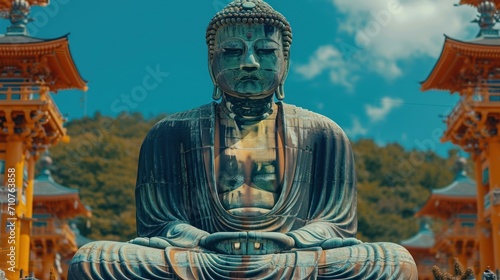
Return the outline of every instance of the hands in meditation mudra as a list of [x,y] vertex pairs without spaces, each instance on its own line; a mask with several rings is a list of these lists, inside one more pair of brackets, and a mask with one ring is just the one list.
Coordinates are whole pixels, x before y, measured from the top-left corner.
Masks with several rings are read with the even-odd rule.
[[213,18],[207,30],[210,72],[214,85],[213,98],[220,101],[166,117],[151,129],[141,148],[136,193],[138,238],[126,243],[100,241],[83,246],[72,260],[68,279],[417,279],[416,266],[410,254],[399,245],[388,243],[364,243],[354,238],[357,230],[355,173],[351,145],[341,128],[328,118],[282,102],[284,98],[284,84],[289,67],[292,36],[291,27],[285,18],[261,0],[235,0]]

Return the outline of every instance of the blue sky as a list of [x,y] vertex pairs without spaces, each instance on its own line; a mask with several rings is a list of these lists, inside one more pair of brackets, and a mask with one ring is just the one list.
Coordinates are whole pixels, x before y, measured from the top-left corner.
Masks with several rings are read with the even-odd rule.
[[[479,28],[469,22],[477,16],[474,8],[453,6],[459,0],[290,0],[284,1],[268,0],[269,4],[286,16],[292,25],[294,38],[291,53],[291,68],[285,88],[286,96],[285,101],[327,116],[344,128],[350,138],[355,140],[361,137],[374,138],[380,145],[397,141],[409,149],[432,149],[444,155],[451,145],[441,145],[437,136],[445,127],[442,116],[447,115],[459,98],[446,92],[420,92],[419,82],[425,80],[439,56],[444,39],[443,34],[462,40],[473,39]],[[211,102],[212,86],[207,69],[207,52],[205,42],[205,29],[212,16],[230,0],[217,0],[173,1],[169,0],[129,1],[103,1],[51,0],[51,7],[31,9],[34,20],[30,25],[31,36],[43,38],[55,38],[70,32],[70,46],[74,60],[84,79],[88,80],[87,112],[90,116],[96,111],[115,116],[123,110],[141,112],[146,116],[176,112]],[[82,117],[85,112],[81,102],[83,94],[78,91],[63,91],[54,96],[62,113],[73,119]],[[145,82],[145,78],[153,72],[159,74]],[[4,30],[5,22],[0,28]]]

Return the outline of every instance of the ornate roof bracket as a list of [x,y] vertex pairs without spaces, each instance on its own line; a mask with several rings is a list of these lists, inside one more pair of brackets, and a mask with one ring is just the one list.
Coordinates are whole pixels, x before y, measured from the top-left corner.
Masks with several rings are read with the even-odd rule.
[[499,37],[499,30],[493,28],[498,21],[499,15],[495,4],[491,1],[483,0],[478,6],[478,12],[481,14],[477,16],[479,18],[472,21],[478,23],[480,30],[477,37]]
[[12,2],[11,10],[8,14],[8,18],[12,24],[9,28],[8,26],[6,36],[28,36],[27,24],[34,20],[29,17],[30,11],[30,4],[25,0],[16,0]]

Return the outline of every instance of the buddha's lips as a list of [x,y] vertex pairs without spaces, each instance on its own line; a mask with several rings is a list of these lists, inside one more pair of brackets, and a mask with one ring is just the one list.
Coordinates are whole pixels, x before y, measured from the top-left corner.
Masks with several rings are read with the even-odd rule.
[[237,73],[236,79],[239,80],[243,81],[248,80],[260,80],[264,78],[264,75],[258,71],[244,71],[238,70],[239,73]]
[[251,80],[256,81],[260,80],[260,78],[256,76],[244,76],[240,78],[237,78],[242,81],[244,81]]

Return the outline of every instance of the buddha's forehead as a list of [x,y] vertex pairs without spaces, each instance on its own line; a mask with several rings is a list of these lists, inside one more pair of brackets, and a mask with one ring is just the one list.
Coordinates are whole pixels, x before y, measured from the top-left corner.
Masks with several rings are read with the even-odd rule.
[[262,24],[235,24],[224,26],[218,29],[216,36],[216,41],[221,42],[232,39],[241,39],[245,41],[254,41],[260,39],[268,39],[276,42],[281,43],[282,36],[281,31],[277,28],[273,26]]

